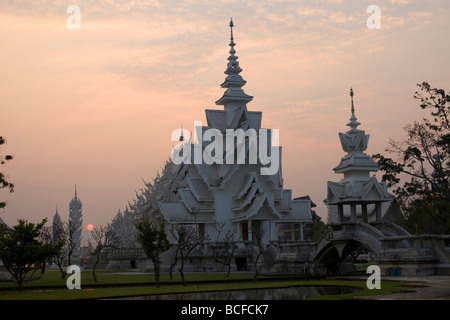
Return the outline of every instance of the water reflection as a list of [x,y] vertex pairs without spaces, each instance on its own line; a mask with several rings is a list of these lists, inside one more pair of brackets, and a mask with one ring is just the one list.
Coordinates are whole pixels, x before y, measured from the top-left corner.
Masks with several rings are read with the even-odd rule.
[[294,286],[294,287],[263,289],[240,290],[220,291],[208,292],[186,293],[155,295],[122,298],[129,300],[305,300],[310,297],[325,295],[337,295],[351,293],[359,291],[357,288],[333,286]]

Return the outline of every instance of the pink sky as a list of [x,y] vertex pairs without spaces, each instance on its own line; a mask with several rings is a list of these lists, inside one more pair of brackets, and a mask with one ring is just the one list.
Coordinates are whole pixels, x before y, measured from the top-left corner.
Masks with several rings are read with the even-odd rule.
[[[285,187],[293,189],[293,196],[309,195],[318,206],[316,211],[326,222],[327,212],[324,203],[327,180],[338,181],[342,178],[332,171],[343,155],[337,133],[344,132],[350,116],[350,87],[354,87],[356,116],[371,138],[367,154],[383,153],[390,138],[401,139],[405,125],[426,115],[413,98],[417,83],[427,81],[434,87],[450,90],[449,67],[450,42],[446,41],[450,27],[450,3],[446,0],[420,1],[407,0],[363,1],[316,0],[304,1],[138,1],[74,1],[81,9],[81,30],[69,30],[66,25],[68,2],[43,1],[10,1],[0,3],[0,94],[1,108],[0,133],[9,142],[0,152],[14,155],[16,159],[1,168],[16,186],[14,194],[1,190],[0,195],[8,204],[0,215],[7,224],[14,225],[19,217],[34,222],[54,216],[56,204],[63,219],[68,218],[68,208],[76,183],[83,206],[84,224],[105,225],[135,197],[135,191],[143,187],[142,179],[150,181],[169,155],[174,142],[170,141],[171,131],[182,126],[191,130],[195,120],[206,122],[204,108],[218,109],[214,102],[221,97],[229,46],[229,18],[234,19],[236,48],[246,85],[243,89],[255,99],[247,105],[250,111],[263,111],[263,127],[279,129]],[[369,30],[366,26],[367,6],[377,4],[381,10],[381,30]]]

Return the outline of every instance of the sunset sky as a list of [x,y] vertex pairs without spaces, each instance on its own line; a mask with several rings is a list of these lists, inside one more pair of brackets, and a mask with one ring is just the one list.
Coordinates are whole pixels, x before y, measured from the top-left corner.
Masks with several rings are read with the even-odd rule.
[[[8,202],[0,216],[7,224],[14,225],[19,218],[35,222],[54,216],[56,205],[63,220],[68,218],[69,205],[76,183],[83,206],[84,224],[105,225],[136,196],[134,191],[144,187],[142,179],[150,181],[169,156],[174,143],[170,139],[172,131],[181,127],[192,130],[194,121],[206,121],[204,109],[221,109],[215,103],[221,96],[229,48],[229,19],[233,17],[235,42],[243,77],[247,82],[244,91],[255,98],[248,105],[249,111],[263,111],[263,127],[279,129],[283,155],[284,186],[293,190],[294,197],[309,195],[318,206],[317,212],[326,223],[327,211],[324,203],[327,181],[339,181],[342,177],[333,173],[343,154],[337,132],[347,132],[350,115],[350,86],[355,90],[356,117],[362,124],[359,128],[371,135],[367,154],[384,153],[390,138],[402,140],[404,126],[427,115],[413,98],[418,83],[427,81],[434,87],[450,90],[450,2],[446,0],[382,0],[360,1],[327,0],[205,1],[127,0],[32,1],[0,1],[0,135],[8,140],[0,153],[13,155],[15,159],[0,168],[15,185],[15,192],[0,191],[0,198]],[[65,10],[73,4],[81,8],[81,29],[69,29],[66,22],[70,15]],[[372,15],[366,11],[371,4],[381,8],[381,28],[370,30],[365,22]]]

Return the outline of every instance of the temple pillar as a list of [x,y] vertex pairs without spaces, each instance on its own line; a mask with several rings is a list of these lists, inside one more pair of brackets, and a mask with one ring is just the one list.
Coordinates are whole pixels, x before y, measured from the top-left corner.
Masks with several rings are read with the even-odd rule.
[[357,222],[357,215],[356,208],[356,204],[353,203],[350,205],[351,209],[351,221],[353,222]]
[[362,207],[362,222],[366,223],[368,222],[367,213],[367,205],[368,204],[364,203],[360,206]]
[[344,222],[343,204],[338,204],[338,222]]
[[300,224],[300,241],[303,241],[304,239],[304,224],[302,221]]
[[376,222],[381,222],[381,202],[377,202],[375,205],[376,209]]
[[273,241],[277,239],[275,237],[274,234],[274,230],[276,229],[275,226],[275,222],[274,220],[270,220],[268,221],[269,225],[269,232],[270,238],[269,236],[269,241]]

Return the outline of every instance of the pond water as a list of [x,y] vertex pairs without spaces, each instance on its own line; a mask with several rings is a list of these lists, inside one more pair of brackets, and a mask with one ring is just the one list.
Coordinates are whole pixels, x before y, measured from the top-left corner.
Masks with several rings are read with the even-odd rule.
[[142,296],[132,297],[125,297],[120,299],[127,300],[305,300],[310,297],[325,295],[337,295],[351,293],[360,291],[360,289],[340,286],[291,286],[293,287],[241,290],[219,291],[208,292],[186,293]]

